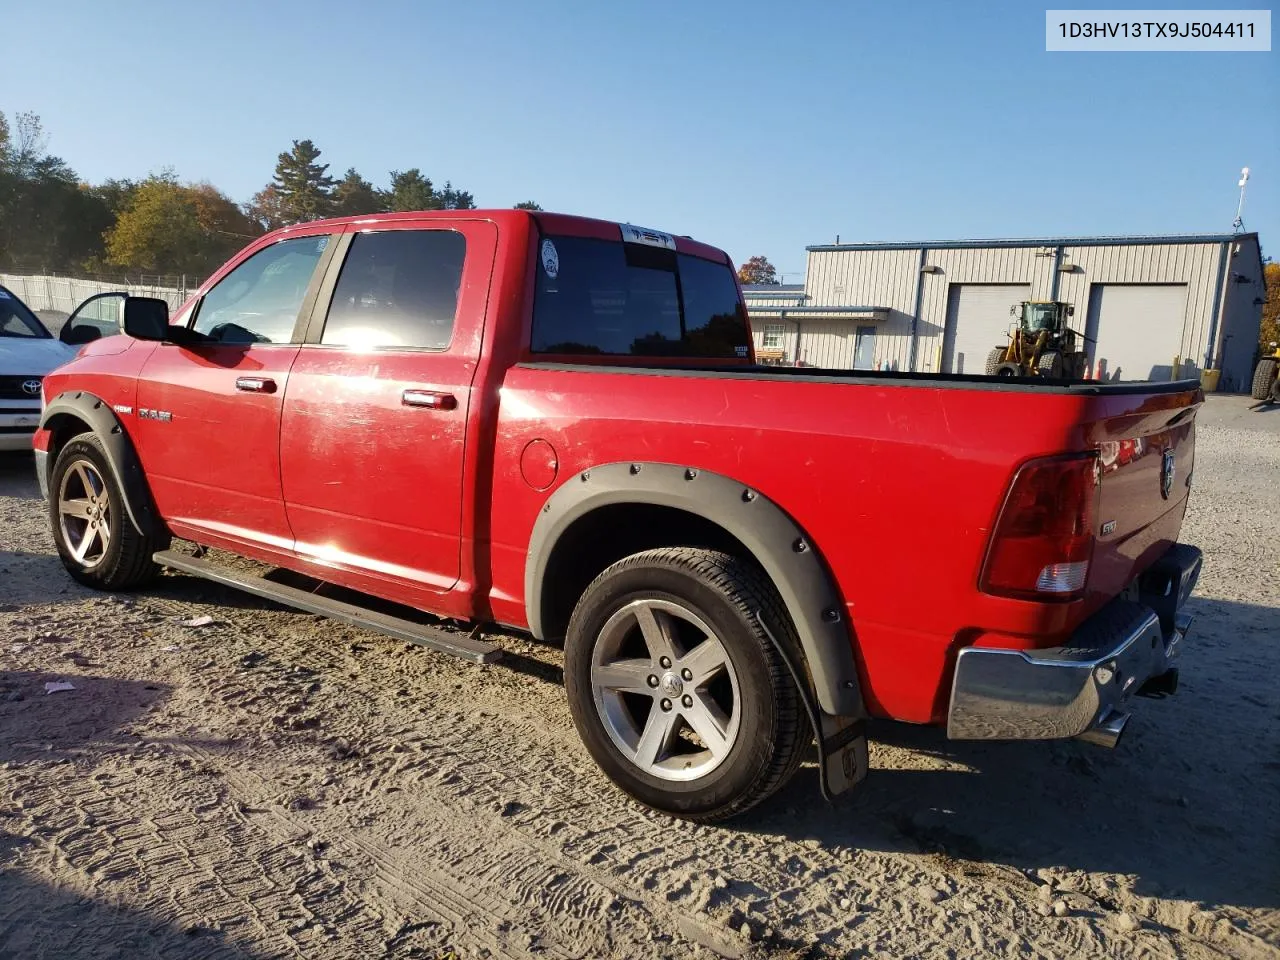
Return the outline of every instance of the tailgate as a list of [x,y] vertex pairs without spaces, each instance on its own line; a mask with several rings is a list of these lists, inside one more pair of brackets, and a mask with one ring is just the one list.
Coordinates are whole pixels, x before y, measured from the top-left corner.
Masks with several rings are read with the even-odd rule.
[[1184,392],[1125,397],[1125,403],[1104,403],[1100,417],[1091,424],[1089,432],[1100,459],[1100,488],[1097,538],[1090,577],[1089,593],[1116,596],[1177,540],[1188,499],[1193,468],[1195,416],[1204,397],[1197,389]]

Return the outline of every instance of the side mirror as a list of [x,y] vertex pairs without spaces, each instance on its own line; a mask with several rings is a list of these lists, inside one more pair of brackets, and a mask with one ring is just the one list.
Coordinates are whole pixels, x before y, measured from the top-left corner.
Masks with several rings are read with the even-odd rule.
[[168,303],[164,300],[156,298],[128,296],[123,305],[123,319],[124,333],[136,339],[154,341],[164,341],[169,335],[169,321]]
[[88,324],[65,324],[59,332],[59,340],[68,345],[77,346],[85,344],[101,338],[102,334],[101,330]]

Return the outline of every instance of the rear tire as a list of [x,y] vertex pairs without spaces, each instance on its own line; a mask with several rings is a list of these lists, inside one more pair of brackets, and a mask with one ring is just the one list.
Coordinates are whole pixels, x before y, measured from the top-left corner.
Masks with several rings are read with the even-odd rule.
[[728,553],[687,547],[653,549],[627,557],[603,571],[585,591],[572,614],[565,643],[565,683],[574,724],[596,763],[617,786],[643,804],[675,816],[701,822],[721,820],[746,811],[782,787],[797,770],[811,736],[798,691],[784,661],[755,618],[758,611],[781,642],[799,647],[794,628],[773,586],[755,567]]
[[1011,362],[1002,362],[995,368],[994,375],[1001,377],[1018,377],[1023,376],[1023,371],[1019,364]]
[[73,438],[59,451],[50,475],[49,490],[49,507],[53,538],[62,563],[72,577],[80,583],[98,590],[125,590],[145,584],[157,575],[159,568],[152,559],[154,552],[166,548],[168,542],[140,534],[128,517],[123,492],[100,439],[95,434],[87,433]]
[[1253,375],[1251,395],[1254,400],[1267,400],[1272,396],[1273,388],[1277,381],[1277,372],[1280,367],[1280,361],[1275,358],[1265,357],[1258,362]]
[[1006,352],[1005,348],[997,348],[992,350],[988,355],[985,368],[985,374],[988,376],[996,375],[997,369],[1003,360]]

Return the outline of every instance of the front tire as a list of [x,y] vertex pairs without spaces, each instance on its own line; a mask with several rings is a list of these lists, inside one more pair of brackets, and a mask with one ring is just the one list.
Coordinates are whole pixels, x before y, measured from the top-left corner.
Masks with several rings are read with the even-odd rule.
[[1273,385],[1277,383],[1277,372],[1280,362],[1276,358],[1265,357],[1260,360],[1255,368],[1251,386],[1251,397],[1255,400],[1266,400],[1271,397]]
[[62,563],[72,577],[84,585],[101,590],[124,590],[142,585],[154,578],[159,570],[151,556],[166,545],[137,531],[128,517],[123,492],[100,440],[94,434],[81,434],[66,444],[55,459],[49,482],[49,505],[53,537]]
[[1047,351],[1038,358],[1037,371],[1041,377],[1060,379],[1063,375],[1063,363],[1062,354],[1057,351]]
[[798,646],[793,626],[771,584],[756,568],[727,553],[686,547],[655,549],[627,557],[605,570],[585,591],[571,617],[565,644],[565,682],[573,720],[591,756],[616,785],[643,804],[679,817],[704,822],[722,820],[751,808],[784,785],[796,771],[811,737],[797,688],[781,656],[755,618],[758,611],[780,641]]

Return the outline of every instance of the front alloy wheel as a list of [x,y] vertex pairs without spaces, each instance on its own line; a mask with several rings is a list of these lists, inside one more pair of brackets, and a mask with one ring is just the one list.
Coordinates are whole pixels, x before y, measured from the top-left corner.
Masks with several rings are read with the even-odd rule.
[[69,464],[62,477],[57,496],[57,506],[61,536],[73,559],[87,571],[96,567],[106,558],[111,541],[112,500],[106,484],[96,466],[86,459],[76,459]]
[[152,559],[155,552],[168,546],[168,537],[162,533],[142,533],[130,519],[123,490],[100,438],[93,433],[84,433],[71,439],[58,451],[49,474],[49,512],[55,545],[63,565],[74,579],[95,589],[114,590],[136,587],[152,579],[159,569]]

